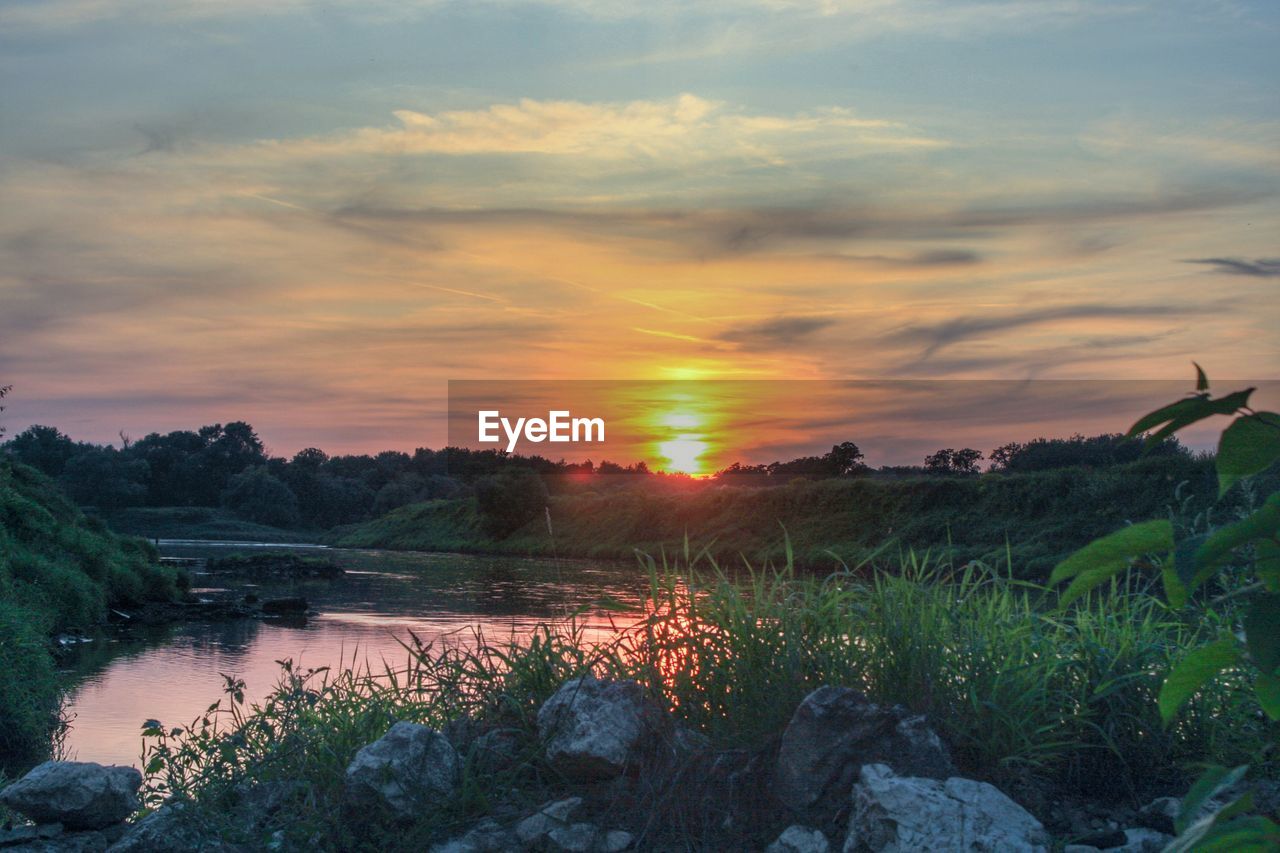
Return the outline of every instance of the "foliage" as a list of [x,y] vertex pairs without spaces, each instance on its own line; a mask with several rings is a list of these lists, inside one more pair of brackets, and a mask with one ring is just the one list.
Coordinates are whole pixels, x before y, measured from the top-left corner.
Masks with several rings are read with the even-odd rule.
[[[1191,699],[1192,714],[1164,728],[1154,702],[1159,676],[1183,647],[1212,632],[1183,620],[1135,584],[1138,576],[1118,581],[1069,614],[1043,609],[1045,590],[979,564],[956,568],[925,555],[902,554],[892,571],[842,570],[824,578],[798,575],[790,562],[731,576],[703,553],[686,551],[678,561],[642,558],[650,582],[638,608],[623,612],[618,602],[600,602],[600,613],[613,613],[621,630],[613,639],[590,642],[576,618],[541,626],[522,638],[493,641],[479,633],[426,643],[411,637],[403,664],[301,672],[285,661],[281,680],[265,702],[246,705],[244,683],[228,679],[226,697],[190,725],[174,728],[149,720],[144,735],[148,801],[186,797],[227,819],[228,840],[261,841],[282,830],[291,843],[324,849],[421,850],[503,806],[528,809],[550,798],[556,777],[543,763],[535,742],[535,710],[565,680],[591,668],[606,676],[636,678],[688,725],[708,735],[717,748],[755,746],[780,732],[803,695],[821,684],[842,684],[930,715],[967,773],[1010,783],[1035,780],[1118,797],[1181,778],[1181,767],[1210,755],[1244,761],[1260,737],[1260,726],[1233,683],[1217,683]],[[357,750],[402,718],[440,727],[463,716],[524,732],[528,746],[511,769],[492,772],[467,763],[462,797],[407,828],[354,824],[341,818],[342,772]],[[246,784],[264,786],[305,778],[310,785],[259,830],[229,818]],[[705,828],[711,849],[746,847],[719,824]],[[660,805],[645,799],[629,806],[646,814]]]
[[[1172,524],[1161,520],[1132,525],[1088,545],[1055,568],[1051,581],[1071,580],[1062,603],[1074,601],[1140,559],[1160,559],[1166,595],[1174,607],[1189,607],[1212,631],[1189,649],[1166,676],[1157,700],[1163,723],[1172,725],[1196,698],[1211,690],[1216,680],[1248,678],[1261,709],[1271,721],[1280,720],[1280,492],[1274,491],[1259,506],[1231,523],[1178,539]],[[1132,439],[1146,434],[1145,445],[1153,448],[1181,429],[1217,414],[1234,418],[1221,435],[1216,460],[1219,499],[1242,479],[1263,472],[1280,459],[1280,415],[1248,408],[1252,388],[1212,398],[1207,377],[1197,364],[1196,391],[1137,420],[1127,435]],[[1211,767],[1185,800],[1176,849],[1268,849],[1280,843],[1280,826],[1263,816],[1247,816],[1253,804],[1243,798],[1217,808],[1191,825],[1191,819],[1209,797],[1206,788],[1224,789],[1248,769],[1242,766],[1234,771]],[[1268,749],[1275,749],[1274,727]],[[1206,602],[1205,597],[1217,592],[1217,598]]]
[[6,676],[0,687],[0,767],[15,768],[31,762],[49,747],[49,730],[56,724],[60,693],[54,673],[49,634],[74,630],[88,631],[104,619],[107,607],[174,597],[183,579],[176,571],[157,564],[154,550],[145,542],[115,537],[99,522],[83,515],[46,476],[31,468],[0,461],[0,669]]
[[979,462],[984,458],[980,451],[970,448],[957,449],[948,448],[939,450],[925,459],[925,470],[931,473],[952,474],[976,474],[979,470]]
[[475,487],[477,509],[486,532],[498,540],[504,538],[544,513],[548,502],[548,493],[542,479],[536,472],[526,469],[514,469],[479,479]]
[[265,466],[244,469],[232,477],[222,496],[222,504],[243,518],[256,523],[285,528],[297,526],[300,522],[297,498],[285,483],[268,472]]
[[1188,456],[1188,452],[1174,436],[1166,437],[1158,445],[1144,449],[1143,441],[1117,433],[1086,437],[1078,434],[1066,439],[1039,438],[1025,443],[1013,442],[998,447],[990,453],[991,470],[1011,473],[1050,470],[1069,467],[1107,467],[1135,462],[1143,456]]

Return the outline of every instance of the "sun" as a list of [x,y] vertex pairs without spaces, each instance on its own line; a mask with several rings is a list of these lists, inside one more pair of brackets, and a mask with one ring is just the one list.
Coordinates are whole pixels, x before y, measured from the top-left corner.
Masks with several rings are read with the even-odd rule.
[[658,453],[667,461],[661,466],[662,470],[694,476],[702,476],[704,467],[701,458],[709,448],[709,443],[699,435],[683,434],[657,444]]

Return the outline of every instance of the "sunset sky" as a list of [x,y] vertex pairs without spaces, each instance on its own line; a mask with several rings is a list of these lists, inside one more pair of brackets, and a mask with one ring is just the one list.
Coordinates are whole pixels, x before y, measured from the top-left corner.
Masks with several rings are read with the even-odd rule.
[[3,420],[11,434],[38,422],[93,441],[248,419],[277,454],[309,446],[356,452],[444,444],[447,379],[741,379],[1190,378],[1193,357],[1217,378],[1276,378],[1280,359],[1280,7],[1270,2],[864,0],[720,2],[353,0],[54,0],[0,4],[0,383],[15,385]]

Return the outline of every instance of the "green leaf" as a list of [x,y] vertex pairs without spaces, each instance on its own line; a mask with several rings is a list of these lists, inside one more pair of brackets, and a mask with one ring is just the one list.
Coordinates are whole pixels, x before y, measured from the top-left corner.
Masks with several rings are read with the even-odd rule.
[[1238,547],[1260,540],[1274,540],[1280,532],[1280,491],[1269,496],[1260,508],[1244,519],[1216,530],[1207,537],[1196,553],[1193,561],[1194,573],[1190,578],[1183,574],[1186,565],[1179,565],[1179,575],[1190,590],[1211,575],[1214,567]]
[[1273,720],[1280,720],[1280,676],[1264,674],[1260,674],[1257,678],[1255,684],[1255,693],[1260,704],[1266,714]]
[[1242,622],[1246,636],[1246,646],[1253,661],[1265,675],[1275,675],[1280,667],[1280,594],[1262,593],[1253,596],[1250,600],[1250,607]]
[[1178,575],[1176,559],[1174,560],[1166,560],[1162,568],[1162,580],[1166,597],[1169,602],[1173,607],[1178,608],[1185,606],[1188,598],[1187,588],[1182,582]]
[[1169,520],[1154,520],[1131,525],[1092,542],[1070,556],[1055,567],[1050,579],[1050,585],[1069,579],[1074,579],[1059,601],[1064,606],[1127,567],[1132,558],[1155,552],[1168,552],[1173,546],[1173,530]]
[[1246,764],[1229,769],[1221,766],[1210,766],[1192,786],[1187,795],[1183,798],[1178,818],[1175,821],[1175,831],[1181,836],[1206,803],[1221,791],[1231,787],[1240,781],[1249,769]]
[[1255,545],[1255,555],[1254,570],[1259,579],[1263,581],[1270,592],[1280,592],[1280,542],[1273,540],[1268,539],[1258,541]]
[[1191,651],[1180,660],[1166,678],[1158,696],[1158,705],[1163,721],[1168,724],[1183,704],[1220,671],[1237,663],[1241,656],[1240,647],[1234,638],[1228,637]]
[[1257,412],[1236,419],[1221,435],[1216,460],[1216,466],[1219,478],[1219,497],[1241,478],[1255,474],[1268,468],[1280,458],[1280,414],[1272,412]]
[[1274,853],[1280,844],[1280,827],[1264,816],[1255,815],[1240,818],[1224,823],[1216,823],[1194,848],[1198,853]]
[[1208,532],[1180,539],[1175,545],[1173,564],[1181,593],[1181,601],[1175,600],[1175,596],[1169,594],[1169,584],[1166,579],[1166,593],[1171,603],[1180,606],[1184,603],[1188,592],[1206,578],[1199,577],[1199,567],[1197,557],[1203,544],[1209,537]]
[[1186,426],[1217,414],[1229,415],[1246,406],[1249,398],[1255,388],[1251,387],[1215,400],[1203,393],[1173,403],[1143,417],[1132,426],[1126,436],[1135,437],[1160,424],[1165,425],[1146,438],[1145,444],[1148,449],[1158,444],[1170,435]]
[[1204,371],[1198,363],[1193,362],[1193,366],[1195,367],[1197,376],[1196,387],[1196,392],[1204,392],[1209,390],[1209,381]]

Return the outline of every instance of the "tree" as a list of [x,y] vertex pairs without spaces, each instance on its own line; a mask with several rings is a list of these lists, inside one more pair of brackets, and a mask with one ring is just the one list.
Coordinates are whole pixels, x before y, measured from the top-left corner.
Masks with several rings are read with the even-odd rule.
[[844,476],[866,469],[863,463],[864,455],[855,443],[851,441],[846,441],[834,446],[825,458],[829,461],[832,472],[835,476]]
[[74,441],[52,426],[34,425],[14,436],[5,446],[6,452],[17,461],[35,468],[48,476],[56,478],[61,475],[68,460],[77,453],[79,449]]
[[957,449],[947,448],[939,450],[925,459],[925,468],[929,473],[942,474],[976,474],[979,470],[978,463],[984,458],[980,451],[970,448]]
[[[11,385],[6,385],[4,386],[0,386],[0,399],[4,399],[12,389]],[[0,439],[2,439],[5,434],[5,427],[0,423]],[[0,412],[4,412],[4,406],[0,405]]]
[[517,468],[481,478],[475,484],[477,509],[487,533],[495,538],[505,538],[544,512],[548,501],[547,489],[541,477],[530,469]]
[[268,472],[267,467],[259,466],[245,469],[235,475],[222,495],[222,505],[249,521],[272,526],[289,528],[299,526],[300,518],[297,497],[285,483]]
[[147,491],[146,482],[149,471],[146,461],[131,458],[111,447],[98,447],[82,444],[82,449],[65,462],[59,481],[70,498],[82,506],[93,506],[103,510],[114,510],[140,505],[145,502]]

